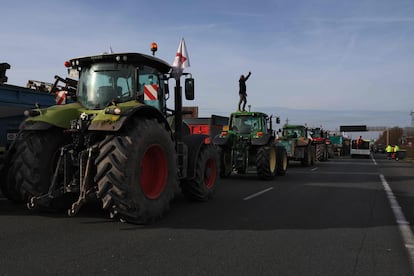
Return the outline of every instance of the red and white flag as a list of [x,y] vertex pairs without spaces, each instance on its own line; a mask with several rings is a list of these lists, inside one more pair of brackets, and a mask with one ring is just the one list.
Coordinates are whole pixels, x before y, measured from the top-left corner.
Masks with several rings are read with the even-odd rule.
[[173,71],[180,74],[180,76],[182,72],[185,68],[190,67],[190,64],[189,57],[185,43],[184,38],[182,38],[179,45],[174,61],[172,67],[173,67]]

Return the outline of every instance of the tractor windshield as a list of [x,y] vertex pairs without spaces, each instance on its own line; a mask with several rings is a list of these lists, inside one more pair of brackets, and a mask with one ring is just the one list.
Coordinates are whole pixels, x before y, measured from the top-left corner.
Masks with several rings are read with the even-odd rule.
[[241,134],[249,134],[253,132],[264,131],[267,129],[263,127],[261,117],[253,116],[235,116],[232,118],[231,125],[232,129],[237,132]]
[[287,138],[295,138],[304,137],[304,133],[302,129],[293,129],[288,128],[283,130],[283,136]]
[[102,63],[98,64],[95,64],[90,67],[82,68],[82,71],[80,75],[78,97],[79,102],[84,106],[90,109],[101,109],[107,106],[112,102],[123,102],[131,100],[134,98],[134,79],[135,67],[131,65],[107,63]]
[[311,137],[314,138],[323,138],[324,136],[323,130],[319,128],[314,128],[316,129],[312,129],[311,132]]

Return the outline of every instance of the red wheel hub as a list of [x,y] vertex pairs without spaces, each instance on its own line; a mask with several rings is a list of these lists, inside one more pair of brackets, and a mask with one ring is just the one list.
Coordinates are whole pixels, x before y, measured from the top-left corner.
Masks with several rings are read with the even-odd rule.
[[168,173],[168,159],[166,154],[163,148],[159,145],[151,145],[146,151],[141,162],[141,175],[140,182],[141,188],[143,192],[148,198],[153,199],[158,198],[165,188],[167,183]]
[[204,182],[207,187],[209,189],[213,187],[215,180],[217,175],[216,164],[214,159],[208,159],[208,160],[206,163],[204,178]]

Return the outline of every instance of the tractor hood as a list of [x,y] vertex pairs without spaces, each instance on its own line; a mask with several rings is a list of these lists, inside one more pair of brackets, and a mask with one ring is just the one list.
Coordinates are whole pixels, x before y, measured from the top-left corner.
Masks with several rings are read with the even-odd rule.
[[114,105],[108,106],[107,108],[100,110],[91,110],[87,109],[78,103],[74,103],[63,105],[58,105],[43,109],[34,109],[28,112],[31,115],[22,123],[21,128],[26,129],[39,129],[46,128],[50,126],[54,126],[65,129],[71,129],[71,121],[78,119],[82,116],[87,115],[92,118],[90,123],[89,130],[118,130],[129,113],[137,108],[145,105],[136,101],[130,101]]

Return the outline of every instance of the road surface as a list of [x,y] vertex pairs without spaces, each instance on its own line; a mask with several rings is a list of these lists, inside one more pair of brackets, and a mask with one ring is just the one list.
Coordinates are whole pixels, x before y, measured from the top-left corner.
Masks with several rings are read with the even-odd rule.
[[318,162],[312,167],[303,167],[292,161],[286,175],[278,177],[273,181],[261,181],[253,174],[246,176],[235,175],[225,179],[221,179],[214,200],[205,203],[191,202],[182,197],[176,198],[171,207],[171,211],[161,220],[149,226],[132,225],[109,219],[106,213],[93,205],[87,206],[75,217],[68,217],[62,213],[31,213],[23,206],[13,204],[0,196],[0,275],[229,275],[412,275],[414,242],[412,233],[414,221],[414,172],[412,164],[401,161],[386,160],[384,155],[377,155],[372,159],[352,159],[348,157],[335,158],[325,162]]

